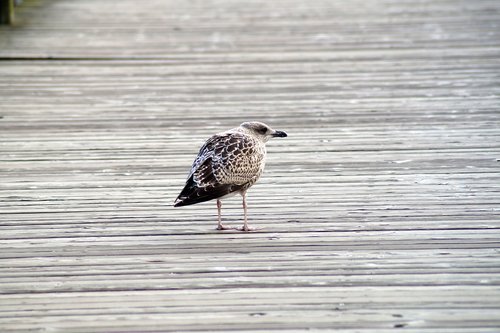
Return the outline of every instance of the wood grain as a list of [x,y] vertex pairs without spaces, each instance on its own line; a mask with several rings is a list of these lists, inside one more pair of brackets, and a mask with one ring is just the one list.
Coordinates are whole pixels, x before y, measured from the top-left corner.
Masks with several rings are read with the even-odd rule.
[[[0,332],[109,332],[348,332],[499,332],[500,326],[500,121],[498,88],[500,84],[500,4],[495,0],[465,1],[341,1],[255,0],[165,1],[31,0],[16,8],[16,25],[0,27]],[[264,228],[256,233],[217,232],[215,202],[174,209],[171,205],[181,189],[196,152],[207,137],[248,120],[260,120],[287,132],[290,137],[269,141],[267,170],[248,195],[250,224]],[[224,221],[233,227],[242,224],[241,200],[234,198],[223,201]]]

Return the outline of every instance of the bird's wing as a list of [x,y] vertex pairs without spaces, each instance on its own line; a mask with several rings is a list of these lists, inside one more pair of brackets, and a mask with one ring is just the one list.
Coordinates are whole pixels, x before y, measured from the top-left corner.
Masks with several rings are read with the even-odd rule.
[[[236,132],[228,134],[221,139],[216,141],[213,146],[213,153],[211,157],[211,171],[216,180],[219,184],[224,184],[243,185],[253,180],[261,172],[261,163],[264,158],[263,152],[259,152],[256,146],[256,141],[243,133]],[[199,169],[198,172],[202,178],[205,170]]]
[[208,139],[200,149],[198,154],[193,163],[188,178],[192,176],[205,162],[207,159],[212,157],[216,150],[216,147],[221,145],[221,143],[225,141],[229,137],[229,133],[224,133],[220,134],[217,134]]
[[242,133],[236,132],[227,132],[220,134],[214,135],[202,146],[198,155],[194,162],[185,187],[179,196],[176,201],[176,206],[187,205],[218,198],[241,189],[248,183],[254,181],[260,176],[261,168],[261,163],[265,154],[260,154],[256,151],[252,140]]

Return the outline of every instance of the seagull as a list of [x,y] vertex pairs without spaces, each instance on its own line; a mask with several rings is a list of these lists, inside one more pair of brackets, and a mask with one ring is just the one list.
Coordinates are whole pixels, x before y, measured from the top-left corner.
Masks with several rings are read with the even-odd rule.
[[246,193],[249,188],[256,183],[264,170],[266,154],[266,144],[272,137],[287,137],[287,132],[275,130],[260,122],[244,122],[239,127],[216,134],[209,138],[201,148],[193,163],[185,186],[174,203],[174,207],[185,206],[216,199],[218,212],[218,223],[217,230],[227,230],[232,228],[224,226],[221,221],[221,215],[222,199],[238,194],[242,196],[242,202],[244,213],[244,225],[237,230],[246,231],[256,230],[247,225],[247,214]]

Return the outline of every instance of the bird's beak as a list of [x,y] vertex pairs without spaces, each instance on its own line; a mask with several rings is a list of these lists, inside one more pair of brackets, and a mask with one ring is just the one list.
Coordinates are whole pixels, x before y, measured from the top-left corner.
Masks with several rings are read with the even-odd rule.
[[272,136],[275,137],[287,137],[287,133],[283,131],[275,131]]

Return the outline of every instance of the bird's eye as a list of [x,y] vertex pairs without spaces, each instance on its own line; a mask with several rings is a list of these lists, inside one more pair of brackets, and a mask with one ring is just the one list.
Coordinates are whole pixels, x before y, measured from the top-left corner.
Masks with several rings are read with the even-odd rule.
[[258,133],[262,134],[266,134],[267,130],[267,128],[265,127],[259,127],[257,130]]

